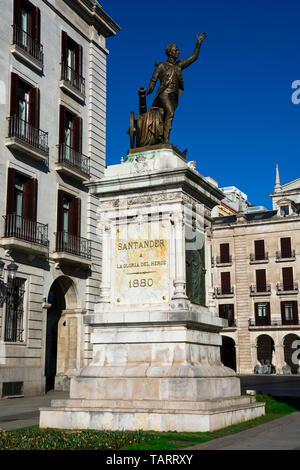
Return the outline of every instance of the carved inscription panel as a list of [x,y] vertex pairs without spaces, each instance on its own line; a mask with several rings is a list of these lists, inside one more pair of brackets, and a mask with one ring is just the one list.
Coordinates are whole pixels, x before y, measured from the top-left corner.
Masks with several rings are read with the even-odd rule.
[[117,226],[114,255],[114,290],[116,301],[125,304],[133,304],[160,303],[168,300],[169,290],[169,286],[168,233],[167,224],[161,221],[155,221],[144,223],[136,223],[128,225],[121,225]]

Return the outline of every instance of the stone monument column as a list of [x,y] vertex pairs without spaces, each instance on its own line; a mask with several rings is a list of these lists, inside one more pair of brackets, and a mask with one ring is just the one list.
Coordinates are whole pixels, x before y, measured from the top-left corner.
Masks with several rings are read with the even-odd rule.
[[187,299],[186,291],[185,256],[185,242],[184,227],[185,229],[184,220],[184,216],[182,212],[178,212],[173,214],[174,233],[175,243],[175,266],[174,293],[172,297],[173,300],[178,300]]
[[110,303],[111,299],[111,277],[112,255],[111,239],[112,237],[112,228],[111,224],[107,222],[100,223],[100,232],[102,235],[102,250],[103,256],[102,261],[102,265],[105,266],[105,269],[102,269],[102,280],[100,286],[100,303]]

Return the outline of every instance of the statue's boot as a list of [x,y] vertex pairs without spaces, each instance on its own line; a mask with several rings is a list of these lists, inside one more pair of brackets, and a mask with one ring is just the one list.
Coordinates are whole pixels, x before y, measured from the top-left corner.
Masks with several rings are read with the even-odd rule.
[[169,138],[172,126],[172,119],[168,120],[167,120],[164,125],[163,142],[164,143],[169,143]]

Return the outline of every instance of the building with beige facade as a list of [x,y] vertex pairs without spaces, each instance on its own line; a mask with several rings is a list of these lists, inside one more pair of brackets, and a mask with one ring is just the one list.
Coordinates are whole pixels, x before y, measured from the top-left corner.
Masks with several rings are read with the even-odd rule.
[[0,260],[4,267],[3,282],[7,283],[7,268],[13,261],[18,267],[16,279],[9,283],[6,298],[0,309],[0,398],[15,395],[37,395],[53,387],[66,388],[70,379],[90,359],[89,332],[82,322],[86,313],[92,312],[99,293],[101,258],[100,244],[96,231],[96,217],[97,199],[89,193],[86,182],[101,178],[105,167],[106,101],[106,38],[115,35],[120,29],[95,0],[3,0],[0,41],[0,153],[0,182],[2,190],[0,196]]
[[300,178],[280,186],[278,167],[274,192],[270,194],[273,204],[273,211],[262,208],[250,208],[245,211],[241,210],[235,215],[214,218],[211,233],[211,254],[212,258],[210,299],[219,316],[228,319],[228,327],[222,331],[223,338],[222,355],[223,362],[234,368],[241,374],[250,374],[266,371],[278,374],[285,373],[299,373],[299,368],[297,350],[299,346],[296,341],[300,339],[300,329],[298,313],[300,266]]

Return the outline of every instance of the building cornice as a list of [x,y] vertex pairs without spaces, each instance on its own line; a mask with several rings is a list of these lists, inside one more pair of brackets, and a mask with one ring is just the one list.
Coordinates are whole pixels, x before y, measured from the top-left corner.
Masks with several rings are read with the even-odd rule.
[[253,221],[246,221],[243,223],[239,223],[235,222],[231,223],[217,224],[215,226],[213,222],[212,226],[213,231],[217,230],[232,229],[244,227],[263,226],[263,225],[278,224],[289,223],[300,222],[300,216],[294,216],[296,215],[292,216],[280,217],[275,217],[271,219],[267,220]]
[[[91,26],[93,25],[97,30],[99,34],[101,34],[106,37],[116,34],[121,28],[111,19],[115,26],[114,29],[105,28],[105,21],[101,21],[101,28],[99,22],[95,21],[100,19],[95,17],[92,13],[91,15],[83,14],[83,10],[77,9],[77,11],[74,7],[76,3],[78,7],[79,1],[81,4],[82,0],[62,0],[71,8]],[[97,42],[89,37],[85,34],[77,27],[74,24],[68,17],[54,6],[47,0],[42,0],[44,4],[48,6],[53,12],[63,20],[79,34],[84,39],[89,42],[94,44],[97,47],[106,55],[108,54],[108,50]],[[83,1],[87,2],[91,4],[93,3],[91,0],[85,0]],[[103,14],[110,18],[99,6],[100,10],[102,10]],[[94,9],[97,6],[94,4]]]
[[105,37],[113,36],[121,29],[119,25],[103,10],[99,3],[95,0],[62,0],[90,25],[95,27],[99,32],[101,34]]

